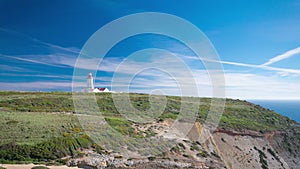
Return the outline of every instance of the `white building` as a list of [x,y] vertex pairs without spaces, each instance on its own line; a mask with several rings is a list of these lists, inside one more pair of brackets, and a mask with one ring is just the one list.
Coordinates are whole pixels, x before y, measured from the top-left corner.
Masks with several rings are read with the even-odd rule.
[[87,92],[93,92],[97,93],[102,92],[110,92],[108,88],[95,88],[94,85],[94,81],[91,71],[88,75],[87,84]]
[[108,88],[96,88],[92,91],[97,93],[100,92],[110,92]]

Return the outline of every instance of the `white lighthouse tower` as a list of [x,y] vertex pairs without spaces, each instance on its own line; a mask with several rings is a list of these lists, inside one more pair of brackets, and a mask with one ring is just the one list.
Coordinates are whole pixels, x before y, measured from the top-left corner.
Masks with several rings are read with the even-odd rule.
[[89,92],[93,92],[94,88],[94,81],[91,71],[88,75],[87,84],[87,91]]

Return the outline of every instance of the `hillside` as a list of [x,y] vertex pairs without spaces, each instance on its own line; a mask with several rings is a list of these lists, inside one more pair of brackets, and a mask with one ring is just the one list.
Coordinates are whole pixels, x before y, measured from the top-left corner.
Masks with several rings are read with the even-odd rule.
[[[218,129],[213,132],[210,138],[204,144],[196,140],[206,133],[202,125],[209,111],[211,98],[199,98],[200,102],[199,110],[195,124],[187,138],[178,138],[170,149],[161,154],[143,159],[137,156],[125,157],[119,152],[112,151],[107,147],[96,143],[88,135],[82,127],[77,118],[73,104],[72,93],[58,92],[49,93],[35,92],[0,92],[0,157],[1,163],[18,163],[22,162],[47,163],[89,166],[96,167],[91,162],[97,163],[98,167],[109,167],[128,166],[139,168],[145,163],[149,168],[166,167],[186,167],[203,168],[208,167],[225,168],[298,168],[300,159],[300,131],[299,126],[296,122],[258,105],[239,100],[226,99],[225,111],[221,118]],[[166,107],[161,115],[156,117],[155,122],[140,124],[126,119],[119,113],[114,105],[111,93],[98,93],[96,97],[99,110],[107,123],[115,130],[122,134],[135,138],[149,138],[158,136],[170,127],[179,114],[181,97],[168,96]],[[140,111],[145,111],[149,109],[149,95],[143,94],[130,94],[131,104]],[[126,151],[131,152],[130,145]],[[139,150],[135,153],[140,154]]]

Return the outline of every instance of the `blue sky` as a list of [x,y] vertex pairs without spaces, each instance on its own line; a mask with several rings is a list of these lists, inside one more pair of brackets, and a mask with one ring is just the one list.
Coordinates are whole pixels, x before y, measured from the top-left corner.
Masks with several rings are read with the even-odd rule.
[[[300,99],[300,2],[295,0],[239,1],[240,0],[184,1],[108,0],[41,1],[37,0],[20,1],[16,0],[0,0],[0,50],[0,90],[61,91],[70,91],[75,63],[81,49],[90,36],[104,25],[120,17],[139,12],[159,12],[172,14],[185,19],[195,25],[206,34],[218,53],[225,72],[226,92],[226,97],[245,99]],[[129,55],[135,51],[147,48],[163,48],[182,58],[195,74],[201,96],[211,96],[209,78],[202,64],[188,59],[194,54],[187,47],[172,38],[150,34],[136,36],[124,40],[111,49],[99,69],[96,76],[96,86],[110,87],[112,78],[115,72],[115,68]],[[142,72],[135,77],[129,89],[134,92],[146,92],[150,93],[155,89],[163,89],[165,94],[177,94],[178,86],[166,73],[155,70]],[[157,56],[158,63],[167,65],[172,62],[161,56]],[[124,66],[124,70],[129,72],[130,67]],[[156,61],[148,58],[148,62],[156,63]],[[146,56],[143,61],[147,60]]]

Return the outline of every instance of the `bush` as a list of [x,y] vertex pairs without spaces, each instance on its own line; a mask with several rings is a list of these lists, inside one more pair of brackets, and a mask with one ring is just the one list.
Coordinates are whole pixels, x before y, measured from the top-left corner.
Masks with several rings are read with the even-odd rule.
[[208,154],[207,151],[203,150],[202,152],[197,154],[198,157],[207,157]]
[[17,120],[11,120],[5,123],[9,125],[12,124],[10,125],[14,125],[20,122],[16,121]]
[[183,143],[179,143],[177,144],[185,150],[186,148]]
[[157,158],[153,156],[149,157],[148,158],[149,161],[153,161]]
[[42,166],[35,166],[30,169],[50,169],[48,167]]
[[191,147],[190,148],[191,151],[199,151],[200,149],[197,145],[196,143],[192,143]]
[[188,154],[183,154],[183,157],[190,158],[192,158],[192,156]]

